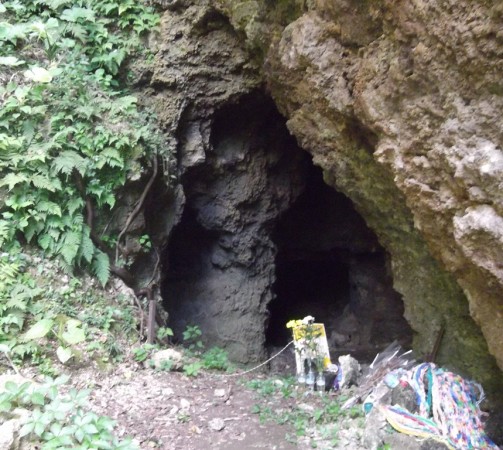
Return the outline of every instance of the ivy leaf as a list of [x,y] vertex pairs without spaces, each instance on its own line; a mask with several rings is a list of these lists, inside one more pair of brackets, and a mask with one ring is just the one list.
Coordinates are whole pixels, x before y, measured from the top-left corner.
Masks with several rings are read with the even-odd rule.
[[80,321],[70,319],[67,323],[67,330],[62,334],[62,338],[67,344],[74,345],[79,343],[85,341],[86,337],[85,332],[80,326]]
[[25,340],[34,340],[39,339],[47,335],[51,329],[54,323],[53,319],[42,319],[34,324],[23,336]]
[[71,349],[69,348],[65,348],[61,346],[59,346],[56,351],[57,356],[61,363],[64,364],[70,359],[74,356]]
[[0,65],[9,66],[9,67],[13,67],[21,65],[25,63],[25,61],[21,60],[16,57],[12,56],[8,56],[4,57],[0,57]]
[[24,76],[28,79],[39,83],[49,83],[51,82],[53,77],[52,76],[50,72],[45,69],[44,68],[35,66],[28,70],[24,72]]

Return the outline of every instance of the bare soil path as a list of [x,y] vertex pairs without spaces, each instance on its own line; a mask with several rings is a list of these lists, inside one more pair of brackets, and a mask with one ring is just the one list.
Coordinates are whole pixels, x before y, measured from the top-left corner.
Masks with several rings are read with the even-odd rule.
[[[123,364],[117,366],[113,373],[100,375],[83,372],[73,376],[73,384],[80,388],[92,388],[91,401],[92,409],[117,421],[118,425],[117,432],[120,436],[133,436],[142,449],[189,450],[219,449],[226,450],[267,449],[287,450],[300,448],[295,444],[287,441],[286,434],[290,431],[287,425],[282,426],[270,421],[261,424],[259,415],[253,414],[252,409],[257,402],[256,393],[243,385],[243,377],[229,377],[215,373],[202,373],[195,377],[189,377],[179,372],[165,372],[139,368],[133,365]],[[255,378],[260,375],[246,375],[247,379]],[[286,400],[284,407],[289,407]]]

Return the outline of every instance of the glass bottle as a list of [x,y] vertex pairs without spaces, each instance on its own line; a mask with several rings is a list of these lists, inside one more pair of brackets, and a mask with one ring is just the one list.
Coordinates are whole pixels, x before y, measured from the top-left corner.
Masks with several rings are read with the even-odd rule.
[[324,372],[319,372],[316,379],[316,385],[317,391],[322,392],[326,391],[325,390],[325,377],[323,373]]
[[311,363],[309,366],[309,370],[306,377],[306,385],[310,390],[314,390],[315,382],[315,371],[314,373]]
[[306,383],[306,375],[303,367],[297,374],[297,382],[302,385]]

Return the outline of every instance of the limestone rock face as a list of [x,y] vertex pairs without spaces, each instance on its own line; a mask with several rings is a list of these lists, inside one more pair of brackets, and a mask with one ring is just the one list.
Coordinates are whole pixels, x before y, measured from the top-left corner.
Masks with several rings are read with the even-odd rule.
[[225,16],[218,12],[209,1],[182,1],[158,3],[167,8],[163,15],[160,33],[155,44],[156,54],[154,64],[136,68],[138,87],[143,89],[143,99],[155,109],[170,143],[177,151],[179,187],[177,192],[160,196],[150,221],[157,236],[167,235],[176,225],[162,259],[164,303],[170,314],[171,325],[177,336],[181,336],[185,326],[198,324],[206,342],[224,345],[233,360],[245,363],[260,360],[265,356],[265,324],[274,276],[275,247],[270,238],[271,221],[288,207],[300,192],[301,184],[287,169],[299,156],[290,157],[289,146],[298,149],[294,140],[276,119],[281,118],[272,101],[261,92],[262,77],[251,61],[244,44]]
[[503,370],[503,135],[502,131],[503,89],[501,78],[503,67],[503,6],[498,2],[451,0],[374,1],[344,0],[283,1],[271,13],[271,2],[220,0],[218,4],[236,29],[246,35],[249,47],[256,53],[266,55],[263,68],[269,89],[280,110],[288,119],[287,125],[302,147],[312,153],[315,163],[323,168],[327,182],[348,196],[391,255],[395,288],[403,294],[406,317],[416,333],[415,348],[423,355],[430,351],[437,332],[443,325],[446,331],[438,362],[453,364],[480,379],[496,378],[494,362],[487,355],[487,347]]

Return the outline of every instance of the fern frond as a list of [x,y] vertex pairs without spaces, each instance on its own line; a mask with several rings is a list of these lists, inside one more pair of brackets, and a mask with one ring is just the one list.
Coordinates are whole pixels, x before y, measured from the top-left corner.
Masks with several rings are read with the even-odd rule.
[[2,284],[6,285],[11,283],[16,277],[19,272],[19,264],[14,264],[3,258],[0,261],[0,280],[2,280]]
[[77,169],[82,175],[85,172],[86,160],[77,153],[71,150],[67,150],[60,153],[54,160],[52,164],[52,170],[56,173],[62,173],[66,175],[70,175],[73,169]]
[[105,286],[109,278],[110,274],[110,263],[108,255],[101,251],[96,249],[93,260],[92,265],[92,270],[102,285]]
[[76,213],[72,218],[72,225],[77,226],[80,228],[84,223],[84,219],[82,214],[80,213]]
[[55,203],[50,201],[43,200],[36,204],[36,209],[41,212],[46,212],[46,213],[60,217],[62,216],[62,212],[60,207],[59,205]]
[[0,247],[3,247],[4,243],[5,243],[11,239],[11,228],[12,224],[7,221],[3,220],[0,220]]
[[99,156],[99,160],[96,163],[96,167],[100,169],[107,165],[111,167],[115,167],[122,168],[124,167],[124,161],[120,154],[118,150],[110,147],[103,149]]
[[83,257],[87,263],[91,263],[94,255],[95,249],[94,245],[89,235],[89,229],[86,225],[83,228],[82,238],[79,251],[79,256]]
[[25,229],[24,234],[28,242],[32,242],[31,241],[35,235],[37,235],[42,232],[44,228],[44,224],[40,221],[30,221],[30,222],[27,228]]
[[43,234],[39,236],[37,241],[39,245],[42,249],[47,251],[50,248],[54,246],[54,239],[48,234]]
[[62,244],[59,250],[60,255],[61,254],[68,265],[73,265],[76,257],[79,250],[82,234],[78,232],[74,231],[69,231],[63,235],[62,240]]
[[27,175],[23,173],[13,173],[11,172],[4,177],[3,180],[0,180],[0,187],[3,186],[7,185],[10,192],[17,184],[26,182],[28,179]]
[[82,25],[78,23],[68,23],[68,26],[67,31],[75,38],[83,42],[85,41],[88,35],[86,28]]
[[64,258],[60,258],[59,260],[59,264],[62,270],[67,274],[73,274],[74,265],[69,264],[64,260]]
[[85,203],[82,199],[78,197],[74,197],[69,200],[66,205],[68,211],[70,215],[73,215],[76,210],[81,209],[84,207]]
[[[30,178],[30,180],[35,187],[41,189],[45,189],[51,192],[55,192],[57,190],[61,190],[61,184],[58,180],[51,179],[46,176],[39,174],[33,174]],[[57,181],[57,183],[53,182]]]

